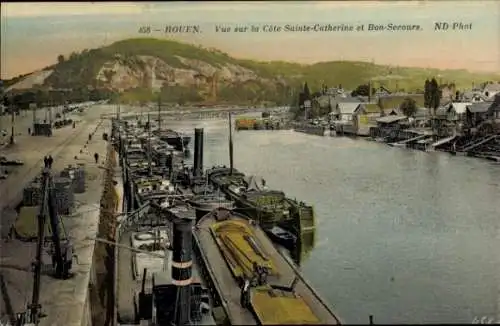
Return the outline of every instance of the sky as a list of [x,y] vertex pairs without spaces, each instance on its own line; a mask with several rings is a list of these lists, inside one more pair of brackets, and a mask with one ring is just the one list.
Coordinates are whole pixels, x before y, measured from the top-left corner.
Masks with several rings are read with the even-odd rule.
[[[0,71],[2,80],[38,70],[55,62],[59,54],[67,55],[75,51],[103,46],[122,39],[145,36],[172,39],[208,47],[215,47],[235,57],[260,60],[279,60],[306,63],[343,60],[363,61],[400,66],[429,67],[448,69],[464,69],[475,71],[500,72],[500,1],[379,1],[235,2],[87,2],[1,3],[1,53]],[[283,27],[287,25],[303,24],[310,26],[317,24],[364,26],[363,31],[311,32],[263,32],[263,25]],[[149,35],[139,34],[139,27],[144,26],[164,30],[165,25],[200,25],[201,33],[177,33],[153,32]],[[420,31],[367,31],[368,24],[379,25],[421,25]],[[253,25],[259,27],[259,32],[227,33],[216,32],[215,25],[222,25],[231,27]],[[435,23],[449,23],[448,30],[435,31]],[[471,27],[463,30],[451,29],[454,23]]]

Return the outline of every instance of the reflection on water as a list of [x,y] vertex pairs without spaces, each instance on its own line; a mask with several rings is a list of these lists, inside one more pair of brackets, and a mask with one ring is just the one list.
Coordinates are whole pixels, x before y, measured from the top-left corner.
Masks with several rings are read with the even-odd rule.
[[[286,131],[242,131],[234,134],[235,154],[235,166],[244,173],[264,176],[269,187],[284,190],[290,197],[299,199],[315,206],[317,230],[315,247],[303,257],[302,269],[305,275],[328,301],[346,323],[367,323],[369,314],[374,315],[375,323],[470,323],[475,316],[500,316],[500,254],[500,166],[478,159],[451,156],[445,153],[428,153],[389,147],[379,143],[343,138],[320,137]],[[228,164],[227,127],[225,122],[196,122],[182,122],[181,128],[192,133],[193,127],[202,125],[205,129],[205,165]]]

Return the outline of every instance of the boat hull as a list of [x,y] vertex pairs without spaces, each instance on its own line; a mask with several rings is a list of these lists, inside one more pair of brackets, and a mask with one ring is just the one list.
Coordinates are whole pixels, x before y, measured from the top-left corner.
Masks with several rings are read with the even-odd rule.
[[168,130],[164,131],[159,131],[155,132],[155,135],[161,140],[165,142],[169,145],[173,147],[177,150],[182,150],[186,148],[189,144],[191,140],[191,137],[189,136],[182,135],[182,134],[173,130]]
[[174,147],[177,150],[181,150],[189,145],[190,141],[191,141],[191,137],[187,136],[183,136],[175,137],[169,136],[167,137],[162,137],[159,139],[166,141],[169,145]]
[[270,228],[265,228],[264,231],[272,241],[280,245],[289,250],[295,248],[297,241],[296,237],[294,237],[291,233],[289,234],[281,234],[277,232],[274,231],[274,228],[268,229]]
[[202,202],[195,200],[190,200],[189,202],[192,207],[195,208],[196,212],[196,219],[198,220],[210,212],[216,210],[214,209],[223,208],[228,209],[230,210],[234,208],[234,202],[225,200],[223,201],[215,201],[217,200],[210,201],[206,201]]

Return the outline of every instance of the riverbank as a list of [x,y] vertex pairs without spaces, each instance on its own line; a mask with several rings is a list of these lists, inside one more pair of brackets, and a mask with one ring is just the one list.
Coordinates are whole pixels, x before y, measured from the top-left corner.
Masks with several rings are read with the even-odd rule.
[[235,131],[248,130],[288,130],[293,127],[291,123],[287,119],[275,117],[271,118],[243,117],[239,117],[235,119]]
[[447,152],[453,155],[462,156],[467,156],[490,160],[496,162],[500,162],[500,135],[477,135],[473,136],[457,135],[442,137],[437,136],[430,128],[390,130],[389,132],[384,133],[377,127],[370,127],[368,134],[362,133],[360,134],[341,132],[332,129],[327,126],[301,123],[294,124],[294,131],[320,136],[325,136],[340,137],[347,136],[353,138],[360,138],[365,140],[381,142],[393,147],[414,149],[428,152],[435,151]]

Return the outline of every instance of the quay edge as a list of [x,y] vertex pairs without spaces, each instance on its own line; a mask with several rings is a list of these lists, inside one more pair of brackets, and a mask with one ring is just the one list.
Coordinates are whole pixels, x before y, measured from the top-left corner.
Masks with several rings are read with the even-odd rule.
[[[42,156],[51,154],[54,159],[53,171],[57,173],[69,164],[83,163],[86,175],[86,188],[83,194],[75,194],[76,206],[68,216],[59,216],[64,222],[65,232],[72,239],[74,252],[78,259],[73,262],[71,272],[74,277],[64,280],[56,280],[51,275],[41,274],[40,302],[41,310],[46,316],[40,320],[39,325],[92,325],[91,294],[88,288],[96,285],[94,258],[94,246],[99,216],[99,200],[101,193],[100,175],[104,173],[99,164],[95,164],[93,154],[97,152],[102,157],[106,156],[106,142],[100,138],[100,134],[107,131],[107,121],[100,121],[95,112],[108,109],[100,104],[87,109],[73,129],[70,125],[54,131],[52,137],[43,138],[28,136],[18,136],[18,142],[15,149],[16,155],[28,162],[17,174],[9,175],[2,185],[2,228],[2,232],[13,226],[13,236],[2,244],[1,258],[4,263],[0,268],[2,279],[9,295],[13,313],[26,312],[26,297],[31,297],[33,277],[30,266],[34,252],[35,243],[23,241],[17,238],[14,219],[18,218],[15,213],[9,212],[21,199],[22,188],[36,176],[43,165]],[[50,266],[50,258],[44,252],[42,256],[44,265]],[[43,140],[44,151],[35,150]],[[4,186],[9,188],[8,196],[4,196],[5,192]],[[22,294],[17,293],[14,288],[23,289]],[[12,270],[13,266],[17,266],[22,269]],[[88,140],[89,133],[93,135],[92,140]]]

